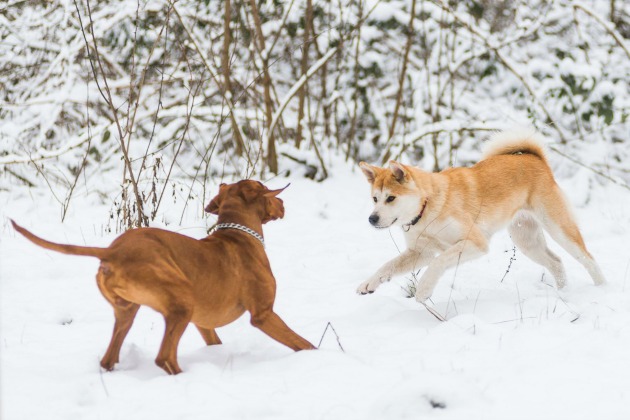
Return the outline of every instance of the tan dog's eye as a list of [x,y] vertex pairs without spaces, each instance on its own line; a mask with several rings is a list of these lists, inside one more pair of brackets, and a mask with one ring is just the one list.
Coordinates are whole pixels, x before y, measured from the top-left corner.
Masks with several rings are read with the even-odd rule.
[[389,196],[388,198],[387,196],[386,202],[389,203],[394,201],[396,197],[394,196]]
[[374,204],[375,203],[377,202],[377,198],[375,197],[373,197]]

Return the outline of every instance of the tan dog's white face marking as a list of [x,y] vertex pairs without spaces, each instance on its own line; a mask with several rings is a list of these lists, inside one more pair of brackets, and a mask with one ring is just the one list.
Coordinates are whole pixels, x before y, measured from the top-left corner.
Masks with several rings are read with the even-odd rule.
[[421,209],[421,200],[422,194],[407,170],[404,166],[392,160],[388,168],[380,168],[361,161],[360,166],[365,176],[371,184],[372,199],[374,203],[374,209],[369,218],[370,224],[377,228],[387,228],[394,225],[402,226],[411,222],[419,213]]

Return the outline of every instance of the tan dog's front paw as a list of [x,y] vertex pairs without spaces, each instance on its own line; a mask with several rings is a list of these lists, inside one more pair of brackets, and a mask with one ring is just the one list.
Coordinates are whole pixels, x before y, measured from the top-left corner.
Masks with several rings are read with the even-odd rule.
[[359,285],[357,289],[357,293],[364,295],[370,293],[370,294],[374,292],[382,282],[382,280],[378,277],[373,277]]
[[357,293],[363,295],[374,292],[374,288],[371,288],[370,286],[370,282],[369,280],[360,284],[358,288],[357,289]]

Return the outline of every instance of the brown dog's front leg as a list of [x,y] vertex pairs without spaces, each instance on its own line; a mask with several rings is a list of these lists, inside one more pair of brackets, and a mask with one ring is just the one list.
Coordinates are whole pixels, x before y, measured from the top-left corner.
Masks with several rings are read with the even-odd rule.
[[270,309],[265,311],[257,313],[252,313],[251,318],[251,324],[261,330],[275,340],[287,346],[296,351],[303,350],[317,349],[312,344],[291,330],[274,311]]
[[207,328],[199,327],[201,326],[195,324],[195,325],[202,336],[204,340],[208,346],[222,344],[222,342],[216,332],[215,329],[211,328]]
[[170,308],[170,312],[164,314],[165,324],[165,332],[161,346],[157,357],[155,363],[169,374],[174,375],[182,372],[177,361],[177,350],[179,341],[187,326],[192,316],[192,309],[182,305]]

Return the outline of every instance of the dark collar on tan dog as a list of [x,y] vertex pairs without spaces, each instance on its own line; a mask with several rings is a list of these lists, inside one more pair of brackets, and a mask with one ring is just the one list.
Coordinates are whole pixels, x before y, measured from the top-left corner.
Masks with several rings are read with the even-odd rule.
[[422,216],[428,203],[428,199],[426,199],[424,204],[419,214],[408,224],[403,225],[403,230],[406,232],[410,230],[412,226],[413,226],[418,223]]
[[235,223],[222,223],[214,226],[213,230],[228,229],[234,229],[239,230],[248,234],[252,236],[256,239],[262,244],[263,248],[265,248],[264,238],[254,230],[242,225]]

